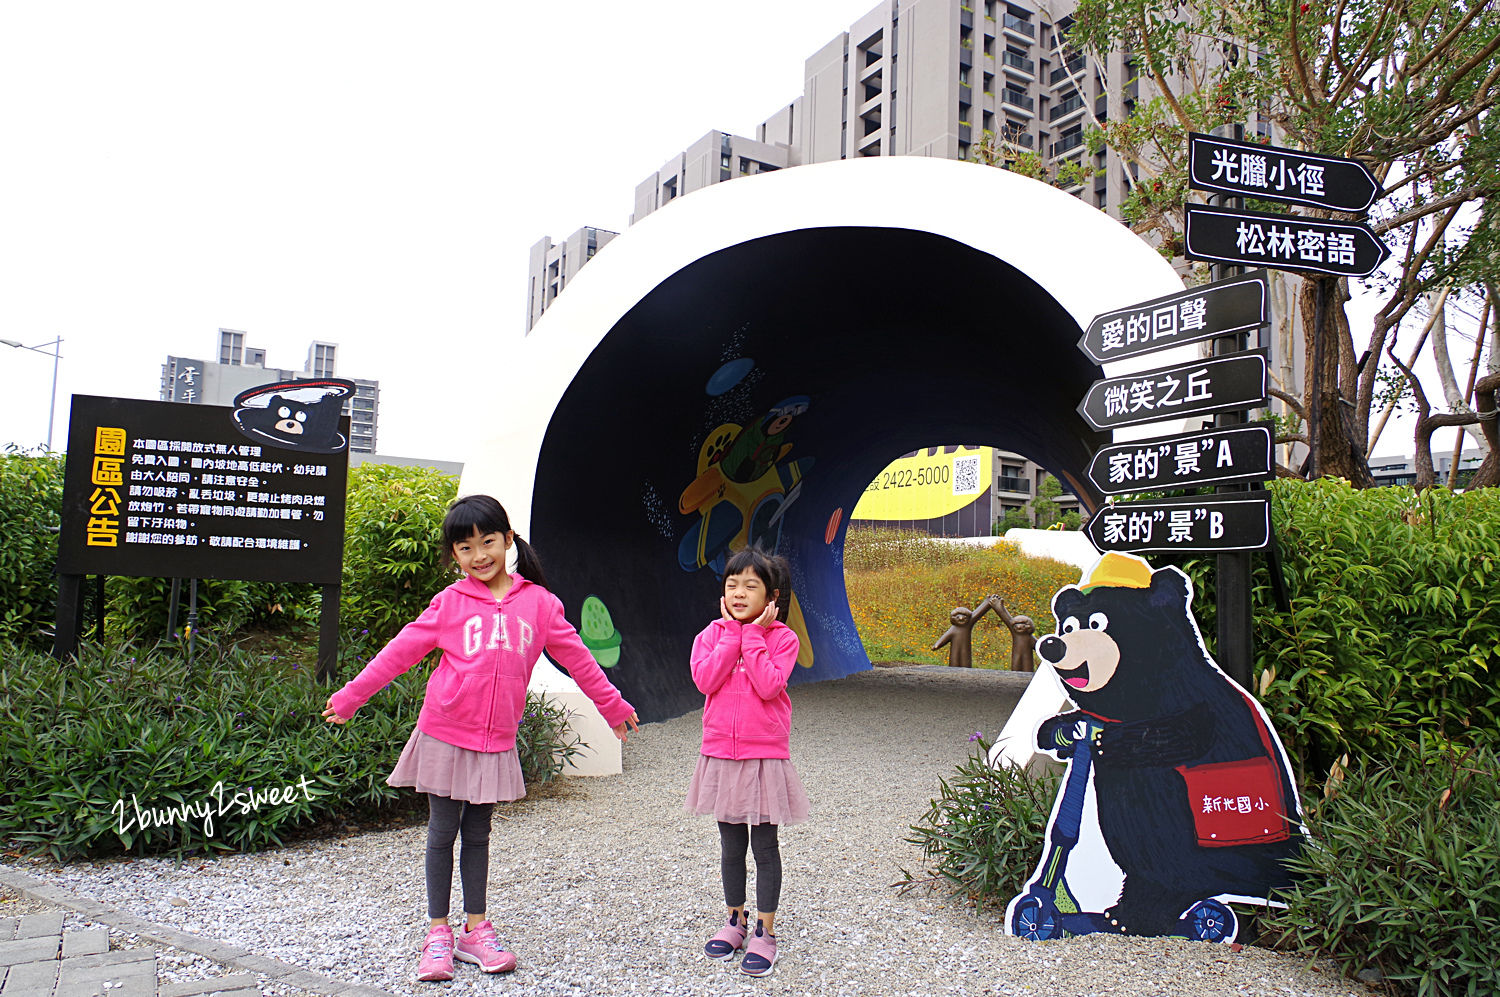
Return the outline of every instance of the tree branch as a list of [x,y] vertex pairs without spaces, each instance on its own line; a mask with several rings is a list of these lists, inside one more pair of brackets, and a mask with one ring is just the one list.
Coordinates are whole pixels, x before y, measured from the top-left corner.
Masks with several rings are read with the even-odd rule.
[[1282,389],[1272,387],[1267,390],[1269,395],[1282,401],[1301,419],[1306,420],[1306,412],[1300,400]]
[[1475,3],[1460,21],[1442,38],[1435,44],[1432,49],[1413,66],[1409,67],[1410,74],[1420,74],[1427,65],[1445,51],[1463,32],[1472,21],[1489,6],[1489,0],[1481,0]]
[[1370,62],[1370,56],[1374,49],[1376,42],[1382,38],[1388,16],[1393,16],[1398,4],[1383,4],[1376,24],[1354,61],[1352,71],[1344,76],[1338,88],[1328,99],[1329,105],[1337,107],[1348,97],[1350,89],[1365,76]]
[[1492,196],[1500,192],[1500,188],[1482,187],[1467,187],[1439,199],[1418,204],[1407,210],[1372,226],[1372,230],[1378,235],[1418,220],[1434,213],[1461,206],[1469,201]]

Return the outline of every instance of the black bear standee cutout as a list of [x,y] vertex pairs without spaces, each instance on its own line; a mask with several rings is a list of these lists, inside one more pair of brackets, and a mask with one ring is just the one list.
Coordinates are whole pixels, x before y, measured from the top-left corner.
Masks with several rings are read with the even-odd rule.
[[1057,631],[1038,642],[1037,653],[1051,666],[1076,709],[1044,720],[1036,732],[1037,747],[1069,762],[1052,812],[1046,845],[1028,889],[1011,901],[1006,922],[1009,933],[1034,939],[1103,932],[1233,941],[1238,925],[1230,901],[1265,905],[1272,890],[1290,883],[1285,862],[1299,852],[1306,831],[1286,754],[1262,707],[1222,671],[1208,654],[1191,611],[1191,582],[1174,566],[1154,571],[1138,556],[1109,552],[1097,562],[1080,585],[1063,588],[1052,599]]
[[345,400],[355,393],[355,383],[333,377],[312,380],[293,380],[256,386],[240,392],[234,400],[234,421],[239,432],[256,443],[315,453],[337,453],[347,449],[348,441],[338,429]]

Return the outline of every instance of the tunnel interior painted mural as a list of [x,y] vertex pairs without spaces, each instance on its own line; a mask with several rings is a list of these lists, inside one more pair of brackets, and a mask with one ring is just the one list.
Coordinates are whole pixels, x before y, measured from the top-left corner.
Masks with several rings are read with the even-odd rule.
[[[1058,475],[1089,505],[1096,501],[1082,475],[1091,451],[1105,440],[1086,426],[1073,407],[1101,370],[1074,347],[1080,331],[1073,317],[1031,278],[992,255],[932,232],[892,228],[832,227],[789,231],[740,243],[702,257],[659,283],[614,324],[573,377],[548,422],[536,467],[529,538],[542,553],[570,618],[603,647],[612,679],[648,720],[677,715],[702,705],[687,675],[686,655],[692,636],[715,614],[727,554],[752,542],[787,556],[794,571],[790,623],[804,648],[794,681],[836,678],[870,666],[848,611],[841,552],[851,513],[868,484],[892,459],[939,441],[961,439],[1023,453]],[[898,280],[871,279],[887,268]]]

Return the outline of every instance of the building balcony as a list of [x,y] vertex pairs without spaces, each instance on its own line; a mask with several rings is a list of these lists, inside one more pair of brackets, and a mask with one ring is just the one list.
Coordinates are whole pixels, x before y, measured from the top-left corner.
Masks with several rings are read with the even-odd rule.
[[1030,150],[1034,148],[1035,144],[1035,136],[1029,133],[1021,132],[1009,136],[1004,140],[1011,145]]
[[969,122],[960,121],[958,128],[958,141],[962,144],[969,145],[972,140],[972,126]]
[[1010,493],[1028,495],[1030,494],[1030,482],[1025,478],[999,477],[996,482],[997,490]]
[[1023,76],[1030,80],[1035,80],[1036,61],[1006,50],[1001,56],[1001,60],[1006,72]]
[[1001,100],[1003,104],[1019,109],[1029,116],[1034,116],[1035,102],[1031,96],[1011,90],[1006,89],[1001,91]]
[[1081,132],[1074,132],[1064,136],[1051,146],[1051,155],[1055,157],[1072,153],[1082,148],[1084,144],[1084,139]]
[[1083,98],[1076,93],[1050,109],[1048,120],[1053,123],[1070,118],[1081,112],[1085,105]]
[[1075,56],[1063,65],[1053,70],[1050,75],[1049,81],[1051,85],[1055,85],[1067,78],[1074,76],[1084,67],[1084,56]]
[[960,7],[960,23],[962,27],[972,28],[974,23],[974,14],[973,10],[967,7]]
[[1003,29],[1008,33],[1026,42],[1033,42],[1036,36],[1036,28],[1032,23],[1007,12],[1003,17],[1002,22]]

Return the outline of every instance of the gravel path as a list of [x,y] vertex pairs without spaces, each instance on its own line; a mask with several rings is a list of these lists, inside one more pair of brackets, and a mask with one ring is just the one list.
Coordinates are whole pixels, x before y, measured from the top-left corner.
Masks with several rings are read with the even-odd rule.
[[898,895],[889,885],[920,860],[916,849],[902,840],[944,778],[966,756],[970,732],[997,733],[1028,675],[915,666],[877,669],[845,679],[794,688],[793,755],[813,803],[812,819],[781,833],[785,883],[778,926],[780,957],[773,976],[757,981],[701,956],[701,945],[722,918],[715,824],[683,813],[681,802],[697,756],[701,713],[645,726],[626,746],[623,777],[570,780],[559,788],[499,809],[492,838],[489,911],[520,962],[515,973],[490,978],[463,964],[450,984],[415,982],[415,952],[425,929],[422,859],[426,828],[417,826],[175,866],[170,861],[140,860],[28,870],[67,889],[152,920],[393,994],[662,995],[792,994],[921,995],[1292,995],[1366,997],[1371,991],[1305,961],[1263,950],[1156,939],[1085,938],[1034,944],[1005,936],[995,916],[980,916],[948,896]]

